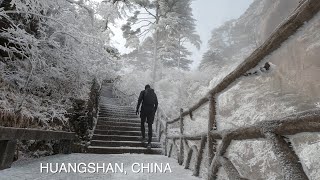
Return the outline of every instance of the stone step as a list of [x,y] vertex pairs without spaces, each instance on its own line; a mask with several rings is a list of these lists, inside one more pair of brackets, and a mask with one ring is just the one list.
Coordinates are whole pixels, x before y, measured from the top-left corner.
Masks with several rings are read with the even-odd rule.
[[99,111],[102,112],[124,112],[135,113],[136,112],[135,109],[128,109],[114,108],[115,109],[111,108],[100,108]]
[[103,154],[121,154],[125,153],[136,154],[162,154],[162,148],[151,148],[150,150],[146,148],[142,147],[107,147],[93,146],[89,146],[88,149],[88,153]]
[[[94,140],[92,141],[91,142],[91,146],[111,147],[124,147],[122,146],[131,147],[145,147],[147,146],[147,142],[135,141],[106,141],[98,140]],[[161,143],[157,142],[151,142],[151,147],[154,148],[161,148]]]
[[102,114],[112,114],[110,115],[114,114],[118,114],[116,115],[121,114],[125,114],[137,116],[136,113],[136,112],[121,111],[112,111],[114,112],[108,111],[101,111],[100,109],[99,113]]
[[99,108],[105,110],[109,109],[114,110],[112,109],[127,110],[135,110],[136,107],[130,106],[123,106],[116,104],[112,105],[99,105]]
[[98,115],[98,118],[112,118],[116,119],[114,118],[127,119],[136,119],[139,117],[135,116],[111,116],[107,115],[109,116],[105,115],[100,115],[102,114]]
[[112,104],[114,105],[108,104],[102,104],[104,105],[99,105],[99,107],[103,109],[103,108],[108,109],[117,109],[130,110],[135,109],[131,106],[123,106]]
[[108,108],[106,109],[100,108],[99,111],[102,112],[110,112],[108,113],[113,112],[111,113],[116,112],[130,113],[134,114],[133,113],[135,114],[136,111],[133,109],[128,110],[130,109],[118,109],[120,108],[112,109]]
[[111,113],[99,112],[98,114],[99,116],[114,117],[120,117],[124,116],[122,117],[127,117],[138,118],[139,116],[134,113],[135,114],[125,113]]
[[136,113],[121,112],[116,112],[118,111],[112,112],[99,111],[99,114],[110,115],[110,116],[119,115],[135,116],[137,116]]
[[140,123],[141,121],[141,119],[139,118],[121,118],[105,117],[99,117],[98,120],[98,124],[99,122],[99,121],[106,122],[111,122],[109,121],[117,122],[121,122],[136,123]]
[[106,112],[101,112],[100,110],[99,114],[103,114],[112,116],[113,115],[124,115],[137,116],[136,113],[129,113],[123,112],[125,113],[119,112],[112,112],[114,113]]
[[135,111],[134,110],[130,111],[120,110],[115,109],[117,110],[109,110],[111,109],[105,110],[101,110],[101,108],[99,112],[102,113],[111,113],[126,114],[132,114],[136,115]]
[[130,113],[132,112],[126,112],[116,111],[112,112],[104,111],[99,111],[99,114],[114,115],[112,114],[119,115],[124,115],[122,114],[127,115],[136,116],[138,115],[134,112]]
[[[152,142],[151,146],[153,148],[149,151],[146,147],[148,142],[141,142],[141,130],[140,132],[141,120],[137,114],[136,116],[135,107],[124,105],[121,104],[122,100],[112,95],[112,84],[108,85],[109,86],[104,85],[102,87],[99,107],[98,120],[91,142],[91,144],[88,148],[88,153],[111,154],[131,153],[158,154],[162,154],[161,144],[156,136],[154,132],[153,135]],[[146,132],[146,137],[148,134],[148,127],[147,123],[145,126]]]
[[[141,131],[127,131],[111,130],[96,130],[95,129],[94,134],[105,135],[117,135],[132,136],[141,136]],[[153,137],[157,137],[156,136],[153,132]],[[146,135],[147,137],[147,133],[146,131]]]
[[[141,136],[132,136],[116,135],[106,135],[94,134],[92,138],[92,140],[97,140],[114,141],[139,141],[141,140]],[[152,140],[152,142],[156,142],[159,140],[155,137],[153,137]]]
[[103,125],[101,126],[105,125],[120,126],[135,127],[140,127],[141,125],[141,123],[139,122],[122,122],[118,121],[120,122],[114,121],[99,121],[98,120],[97,125]]
[[[97,125],[95,130],[112,130],[127,131],[140,131],[140,127],[132,127],[120,126],[104,125]],[[145,126],[146,131],[147,133],[148,128],[149,127]]]

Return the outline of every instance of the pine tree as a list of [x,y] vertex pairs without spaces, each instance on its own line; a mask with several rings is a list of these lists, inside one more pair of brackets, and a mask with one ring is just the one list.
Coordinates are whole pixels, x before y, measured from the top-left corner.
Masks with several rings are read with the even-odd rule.
[[171,0],[167,0],[167,4],[171,9],[162,20],[162,21],[166,23],[165,27],[167,28],[163,30],[162,45],[161,54],[164,54],[161,58],[166,66],[173,67],[181,68],[185,70],[189,70],[189,66],[193,61],[187,58],[192,54],[186,47],[186,42],[190,43],[195,46],[199,49],[201,42],[199,35],[196,34],[195,26],[195,20],[193,17],[191,5],[192,0],[179,0],[175,1]]
[[[180,67],[183,69],[187,70],[192,61],[188,58],[191,54],[186,47],[186,42],[189,42],[199,48],[201,43],[200,38],[196,33],[195,28],[195,19],[192,17],[191,0],[165,0],[143,1],[136,0],[134,1],[143,12],[137,10],[128,20],[126,24],[122,28],[124,36],[127,40],[127,46],[133,46],[137,47],[140,38],[149,34],[152,37],[154,50],[153,55],[154,63],[153,61],[154,79],[156,76],[158,67],[164,65],[168,67]],[[158,61],[158,60],[160,60],[160,65]]]

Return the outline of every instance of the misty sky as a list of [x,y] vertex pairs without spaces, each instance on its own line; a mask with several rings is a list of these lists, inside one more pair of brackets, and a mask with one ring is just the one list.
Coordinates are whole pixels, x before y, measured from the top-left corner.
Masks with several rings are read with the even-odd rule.
[[201,50],[199,51],[192,47],[192,51],[194,54],[192,58],[194,62],[192,66],[193,69],[197,67],[201,60],[202,55],[207,49],[207,43],[211,36],[211,31],[216,28],[220,26],[225,22],[232,19],[235,19],[242,15],[249,6],[254,0],[195,0],[192,5],[194,17],[197,21],[197,30],[201,38],[202,42]]
[[[194,62],[192,65],[192,69],[195,69],[200,62],[202,55],[207,49],[207,42],[210,38],[212,30],[220,26],[225,22],[231,19],[237,18],[245,12],[245,11],[254,0],[194,0],[192,5],[194,17],[196,20],[198,34],[200,35],[202,42],[201,50],[199,52],[196,48],[190,47],[190,49],[193,53],[192,59]],[[125,41],[122,36],[122,31],[118,28],[112,28],[115,32],[115,36],[113,39],[113,45],[120,50],[121,54],[122,53],[130,51],[124,47]]]

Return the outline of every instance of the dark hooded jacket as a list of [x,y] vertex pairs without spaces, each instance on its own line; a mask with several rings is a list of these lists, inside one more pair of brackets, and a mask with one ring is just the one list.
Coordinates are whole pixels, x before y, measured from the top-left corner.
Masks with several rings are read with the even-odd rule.
[[140,93],[137,106],[137,110],[138,110],[142,102],[141,110],[141,114],[148,114],[155,113],[157,109],[158,105],[158,100],[156,95],[153,89],[149,88],[149,89],[144,90]]

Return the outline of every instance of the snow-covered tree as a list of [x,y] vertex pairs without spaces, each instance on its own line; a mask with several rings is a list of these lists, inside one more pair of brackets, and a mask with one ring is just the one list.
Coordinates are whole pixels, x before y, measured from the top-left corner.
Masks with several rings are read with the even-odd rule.
[[199,49],[201,42],[199,35],[197,35],[195,28],[195,20],[193,17],[191,5],[192,1],[190,0],[180,0],[178,1],[166,1],[167,3],[163,5],[162,9],[166,9],[166,13],[161,20],[162,26],[163,27],[161,34],[161,46],[159,49],[160,53],[160,58],[164,64],[170,67],[176,67],[181,68],[187,70],[192,62],[193,61],[187,58],[192,54],[186,47],[186,41],[195,46]]
[[0,103],[0,109],[9,110],[23,113],[45,121],[53,120],[57,118],[61,120],[66,110],[70,105],[72,98],[85,98],[88,94],[89,83],[95,77],[102,79],[113,74],[114,69],[117,69],[117,59],[118,53],[116,49],[112,48],[109,44],[111,32],[107,25],[120,15],[112,3],[100,3],[88,1],[58,0],[54,1],[48,0],[35,1],[31,0],[7,0],[0,3],[0,75],[1,88]]
[[[191,54],[186,47],[186,42],[189,42],[199,48],[201,43],[200,38],[196,33],[195,28],[195,21],[192,16],[191,0],[157,0],[153,1],[132,1],[138,5],[138,8],[128,20],[126,24],[122,28],[124,36],[127,40],[127,45],[137,47],[137,45],[142,36],[151,36],[145,41],[153,46],[153,55],[154,63],[153,61],[154,78],[157,74],[156,70],[162,67],[163,65],[169,67],[178,67],[187,70],[192,61],[188,58]],[[135,51],[141,53],[144,49],[139,47],[139,50]],[[150,44],[152,40],[153,44]]]

